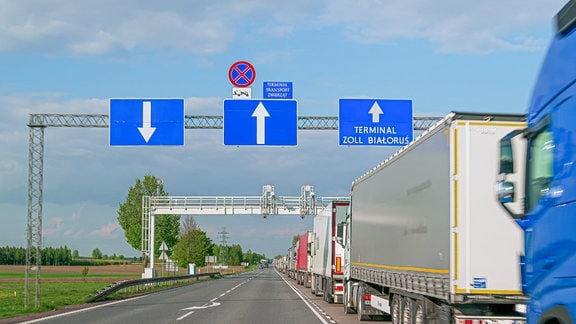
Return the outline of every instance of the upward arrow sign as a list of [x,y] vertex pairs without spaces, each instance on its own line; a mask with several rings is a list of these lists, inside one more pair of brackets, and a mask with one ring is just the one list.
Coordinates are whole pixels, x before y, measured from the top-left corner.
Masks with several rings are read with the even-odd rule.
[[138,127],[138,129],[143,138],[144,138],[145,142],[148,142],[151,137],[154,133],[156,129],[155,127],[151,127],[151,102],[149,101],[143,101],[142,116],[142,127]]
[[371,114],[372,114],[372,122],[375,123],[379,123],[381,113],[382,115],[383,113],[383,112],[377,101],[375,101],[368,113]]
[[265,118],[270,116],[264,105],[260,101],[259,103],[254,111],[251,116],[256,118],[257,127],[256,142],[258,144],[265,144]]

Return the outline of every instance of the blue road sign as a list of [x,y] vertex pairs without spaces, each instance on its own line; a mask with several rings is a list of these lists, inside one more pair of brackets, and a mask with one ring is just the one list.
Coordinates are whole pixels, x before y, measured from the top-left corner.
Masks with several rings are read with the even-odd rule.
[[259,145],[282,146],[297,146],[297,102],[293,100],[243,100],[224,100],[224,111],[223,115],[224,121],[224,145]]
[[184,99],[110,99],[110,111],[109,118],[110,122],[109,133],[110,146],[143,146],[166,145],[184,145]]
[[412,100],[384,99],[340,99],[339,104],[339,145],[403,146],[413,141]]
[[268,99],[293,99],[293,82],[263,82],[263,98]]

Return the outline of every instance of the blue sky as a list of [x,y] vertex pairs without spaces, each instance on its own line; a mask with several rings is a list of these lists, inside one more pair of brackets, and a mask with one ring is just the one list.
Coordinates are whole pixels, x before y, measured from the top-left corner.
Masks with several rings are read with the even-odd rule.
[[[299,116],[338,116],[338,98],[412,98],[414,116],[443,116],[452,111],[519,113],[526,111],[529,95],[552,32],[552,19],[565,0],[456,1],[452,0],[430,1],[426,0],[296,1],[285,3],[270,1],[139,1],[0,0],[0,218],[0,246],[25,246],[28,157],[28,117],[30,113],[108,114],[109,98],[185,98],[185,114],[223,115],[223,100],[231,97],[232,85],[228,79],[228,68],[238,60],[252,62],[258,74],[252,88],[253,98],[261,97],[263,81],[292,81]],[[302,184],[314,185],[319,196],[347,196],[352,181],[393,153],[395,149],[379,147],[340,147],[336,131],[298,131],[298,147],[224,147],[221,130],[186,130],[184,147],[109,147],[106,129],[47,129],[45,133],[43,240],[45,246],[67,246],[87,256],[96,246],[105,254],[139,255],[126,243],[115,214],[134,181],[148,173],[164,179],[165,190],[174,195],[260,195],[263,184],[274,184],[278,195],[298,196]],[[293,236],[311,228],[311,219],[283,216],[264,219],[257,216],[199,216],[195,219],[214,241],[224,226],[230,234],[229,242],[271,256],[285,252]]]

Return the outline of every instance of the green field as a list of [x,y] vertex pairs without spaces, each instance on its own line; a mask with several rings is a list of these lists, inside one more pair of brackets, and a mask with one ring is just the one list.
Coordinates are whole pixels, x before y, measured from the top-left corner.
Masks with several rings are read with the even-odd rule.
[[31,293],[29,297],[29,307],[24,308],[25,300],[25,274],[21,271],[10,270],[5,272],[0,272],[0,319],[3,319],[20,315],[49,311],[61,308],[65,306],[85,303],[86,300],[91,297],[99,290],[107,286],[116,281],[123,280],[134,279],[137,274],[120,271],[117,273],[88,273],[84,276],[82,272],[83,267],[62,267],[62,273],[58,273],[46,272],[41,274],[40,289],[40,308],[35,308],[35,291],[36,287],[34,278],[30,279],[31,289]]
[[[64,306],[83,303],[96,292],[112,283],[113,282],[101,281],[94,282],[86,281],[80,281],[76,282],[42,282],[40,286],[41,288],[41,304],[39,309],[35,308],[34,285],[32,296],[30,296],[30,307],[24,309],[25,292],[23,282],[0,282],[0,319],[20,315],[54,310]],[[0,273],[0,278],[6,278],[6,274]],[[11,273],[9,277],[13,277]]]
[[[85,277],[82,273],[83,266],[43,267],[40,283],[40,308],[35,308],[35,291],[36,287],[34,278],[30,279],[31,292],[28,308],[24,308],[25,300],[25,275],[20,267],[0,266],[0,320],[21,315],[57,310],[70,305],[83,304],[97,292],[115,282],[141,278],[141,265],[115,265],[113,266],[99,266],[91,267]],[[145,287],[146,292],[176,286],[186,285],[185,282],[172,285]],[[131,291],[129,292],[118,292],[109,296],[109,300],[128,296],[137,292]],[[249,270],[255,267],[247,269],[230,269],[230,273]],[[181,275],[186,273],[175,274],[166,272],[164,276]],[[137,293],[143,293],[142,289]],[[204,272],[208,272],[205,268]]]

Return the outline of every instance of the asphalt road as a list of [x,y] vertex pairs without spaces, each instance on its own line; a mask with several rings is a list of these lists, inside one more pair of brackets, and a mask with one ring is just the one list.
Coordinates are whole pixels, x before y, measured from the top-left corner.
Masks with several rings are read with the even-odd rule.
[[[371,323],[369,322],[360,322],[357,314],[344,314],[343,304],[328,303],[324,301],[322,296],[316,296],[311,293],[311,288],[297,285],[295,280],[285,278],[286,282],[298,290],[303,297],[307,300],[309,304],[316,308],[318,313],[322,314],[327,319],[328,323],[335,324],[350,324]],[[389,321],[379,321],[373,323],[392,323]]]
[[293,284],[283,278],[271,268],[243,274],[230,276],[216,280],[201,282],[188,286],[159,292],[134,298],[102,304],[35,320],[28,323],[153,323],[288,323],[334,323],[305,297]]
[[147,295],[124,300],[74,306],[54,312],[35,314],[23,317],[1,320],[0,323],[80,323],[84,324],[97,323],[224,323],[281,323],[297,324],[303,323],[342,324],[360,323],[356,314],[344,314],[343,304],[330,304],[323,301],[321,297],[313,295],[310,290],[270,268],[249,273],[225,277],[215,280],[200,282],[184,287],[166,290]]

